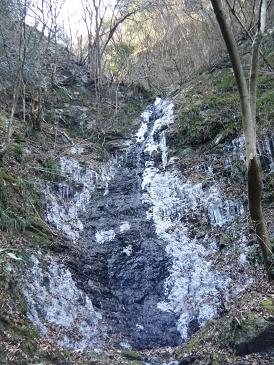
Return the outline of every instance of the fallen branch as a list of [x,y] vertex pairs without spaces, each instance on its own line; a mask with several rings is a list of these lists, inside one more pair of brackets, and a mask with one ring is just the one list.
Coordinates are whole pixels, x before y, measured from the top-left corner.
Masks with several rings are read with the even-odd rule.
[[30,203],[35,213],[40,221],[53,236],[57,237],[60,235],[56,233],[56,232],[52,230],[50,226],[42,219],[37,210],[31,201]]

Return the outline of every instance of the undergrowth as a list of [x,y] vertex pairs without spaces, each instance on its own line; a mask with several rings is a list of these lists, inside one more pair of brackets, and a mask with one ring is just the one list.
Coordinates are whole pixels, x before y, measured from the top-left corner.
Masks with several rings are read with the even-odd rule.
[[0,227],[1,231],[11,234],[14,233],[21,233],[26,231],[30,231],[38,233],[42,235],[48,234],[48,229],[46,223],[44,223],[41,217],[43,210],[42,195],[35,187],[34,182],[22,176],[17,176],[9,171],[5,171],[3,167],[0,173]]
[[[234,75],[231,69],[227,67],[210,73],[204,73],[195,80],[190,82],[183,87],[177,99],[176,106],[178,113],[178,119],[179,127],[177,137],[177,141],[182,147],[189,146],[195,146],[212,142],[217,136],[222,135],[221,140],[233,139],[241,133],[242,129],[242,125],[240,109],[240,101],[237,89]],[[265,128],[270,129],[274,119],[274,79],[272,75],[264,71],[258,76],[257,109],[257,114],[258,136],[262,133]]]

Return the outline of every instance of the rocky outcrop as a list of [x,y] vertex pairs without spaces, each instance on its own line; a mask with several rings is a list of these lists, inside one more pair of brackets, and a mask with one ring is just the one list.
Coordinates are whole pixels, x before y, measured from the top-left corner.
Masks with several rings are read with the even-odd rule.
[[[60,259],[70,275],[65,275],[65,271],[58,271],[59,277],[49,279],[64,282],[70,287],[78,287],[81,298],[87,298],[100,318],[98,325],[104,336],[99,336],[100,347],[108,346],[129,349],[155,348],[161,346],[174,346],[182,343],[209,319],[219,314],[228,301],[252,283],[252,270],[246,258],[249,250],[244,216],[245,206],[244,195],[236,196],[235,191],[230,189],[230,176],[236,162],[242,158],[242,140],[236,140],[212,153],[195,160],[195,150],[186,150],[184,159],[180,161],[175,156],[171,157],[168,145],[169,129],[174,124],[173,101],[157,99],[155,103],[149,106],[141,116],[141,126],[135,137],[122,146],[119,141],[119,150],[106,165],[92,163],[84,150],[75,148],[60,158],[61,179],[46,187],[48,221],[64,232],[71,241],[67,255]],[[34,275],[29,275],[29,289],[25,294],[30,303],[29,314],[38,324],[48,322],[50,307],[45,307],[43,312],[35,311],[35,295],[42,292],[45,301],[53,295],[42,279],[37,283]],[[40,254],[39,271],[49,265]],[[87,347],[93,347],[95,341],[82,339]],[[58,328],[61,333],[66,333],[66,324],[60,323]],[[98,338],[95,330],[91,329],[90,339]],[[48,271],[39,272],[43,277],[49,278]],[[61,307],[66,307],[66,302],[60,303]],[[86,321],[92,324],[92,317]],[[50,326],[56,326],[53,320]]]
[[274,350],[274,320],[266,320],[261,316],[255,313],[250,313],[238,326],[235,330],[235,337],[233,344],[237,355],[244,355],[257,352]]

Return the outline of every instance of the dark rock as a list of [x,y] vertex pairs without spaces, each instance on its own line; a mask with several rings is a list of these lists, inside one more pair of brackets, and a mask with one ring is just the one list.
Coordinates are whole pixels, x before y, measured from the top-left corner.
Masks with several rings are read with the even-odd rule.
[[124,350],[121,352],[121,356],[129,360],[134,361],[142,361],[142,358],[141,357],[137,352],[129,350]]
[[188,356],[180,361],[179,364],[180,365],[190,365],[194,363],[197,359],[197,357],[193,355],[189,355],[191,356]]
[[[149,157],[143,151],[143,147],[136,145],[128,152],[126,161],[117,170],[111,181],[108,195],[101,195],[92,201],[85,223],[85,229],[79,245],[77,259],[68,263],[74,273],[74,277],[78,284],[90,297],[92,301],[99,309],[108,325],[110,337],[125,339],[132,349],[139,349],[178,345],[182,343],[182,339],[177,329],[177,316],[171,312],[164,312],[158,308],[158,303],[165,300],[165,280],[169,273],[169,258],[165,250],[165,245],[156,234],[154,225],[146,217],[147,206],[142,203],[141,175],[145,167],[145,162]],[[96,232],[115,230],[115,235],[114,239],[96,242]],[[125,140],[116,139],[111,142],[111,148],[118,149],[124,147]],[[125,221],[130,227],[124,231],[119,228]],[[160,117],[155,115],[151,119],[151,128],[156,117]]]
[[235,349],[237,355],[244,355],[274,349],[274,322],[266,320],[262,317],[255,313],[251,313],[236,330],[235,335],[234,345]]

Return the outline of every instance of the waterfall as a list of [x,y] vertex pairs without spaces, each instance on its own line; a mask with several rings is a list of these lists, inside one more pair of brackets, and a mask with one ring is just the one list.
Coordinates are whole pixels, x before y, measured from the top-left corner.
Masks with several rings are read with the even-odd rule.
[[[190,332],[191,323],[197,322],[197,326],[201,326],[209,319],[215,316],[220,309],[224,300],[232,296],[251,282],[247,277],[244,278],[241,288],[233,291],[233,280],[224,273],[217,271],[213,266],[210,258],[217,250],[216,244],[208,235],[202,240],[198,240],[191,231],[191,225],[188,220],[188,216],[194,214],[200,219],[207,217],[208,222],[213,228],[228,225],[244,213],[243,201],[236,199],[227,199],[222,192],[218,184],[215,180],[208,189],[204,189],[201,183],[194,183],[173,167],[167,171],[167,151],[165,129],[174,122],[173,112],[173,105],[171,101],[157,99],[154,105],[156,115],[161,115],[155,122],[146,140],[144,151],[146,158],[145,168],[142,179],[143,203],[149,207],[147,211],[147,219],[154,222],[157,234],[166,244],[166,251],[172,262],[169,276],[166,280],[165,287],[166,300],[157,304],[162,311],[171,311],[177,314],[178,320],[177,327],[183,339],[187,338]],[[245,143],[242,137],[232,143],[232,158],[244,159],[241,147]],[[162,155],[162,166],[157,165],[157,156],[151,152],[157,151],[159,144]],[[146,131],[150,128],[144,128],[145,119],[143,118],[141,129]],[[212,174],[210,168],[207,174]],[[140,142],[137,136],[137,143]],[[140,130],[137,135],[141,134]]]
[[[29,308],[29,317],[43,334],[68,348],[93,348],[97,343],[107,347],[114,343],[119,347],[140,349],[179,345],[208,320],[218,315],[226,303],[253,282],[248,261],[247,232],[245,226],[245,203],[241,194],[231,193],[229,176],[216,173],[215,156],[197,161],[188,158],[182,167],[179,157],[173,155],[168,142],[170,127],[175,124],[173,100],[157,98],[140,116],[140,128],[132,138],[127,149],[114,156],[106,163],[92,164],[86,151],[76,146],[60,159],[60,180],[47,183],[45,190],[48,221],[67,236],[70,242],[64,258],[69,267],[50,256],[34,255],[28,275],[25,293]],[[244,159],[244,140],[241,136],[223,148],[223,172]],[[60,329],[64,340],[50,332],[49,328]],[[77,328],[77,340],[73,346],[74,337],[70,330],[70,326]],[[269,149],[270,142],[264,142],[264,152]],[[86,315],[80,320],[78,314],[82,310]],[[227,263],[226,267],[220,264],[220,257]],[[64,294],[68,287],[68,298]],[[43,307],[42,301],[49,303]],[[82,304],[77,304],[78,297]],[[56,304],[58,296],[61,300]]]

